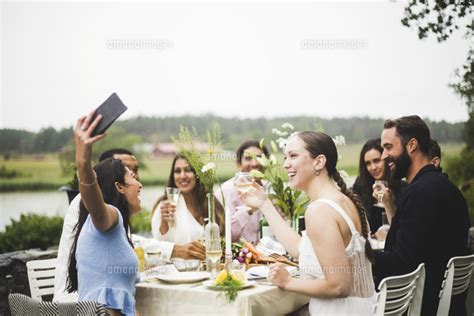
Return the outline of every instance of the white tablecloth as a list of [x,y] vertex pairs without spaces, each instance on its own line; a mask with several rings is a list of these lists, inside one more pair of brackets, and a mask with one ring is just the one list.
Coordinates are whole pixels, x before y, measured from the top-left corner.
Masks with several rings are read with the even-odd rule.
[[169,284],[159,281],[155,281],[151,283],[137,283],[136,302],[137,310],[141,316],[156,315],[260,315],[283,315],[298,309],[309,302],[309,297],[282,290],[274,286],[257,284],[256,286],[246,289],[240,291],[235,301],[229,304],[223,292],[208,289],[203,285],[196,286],[196,284]]

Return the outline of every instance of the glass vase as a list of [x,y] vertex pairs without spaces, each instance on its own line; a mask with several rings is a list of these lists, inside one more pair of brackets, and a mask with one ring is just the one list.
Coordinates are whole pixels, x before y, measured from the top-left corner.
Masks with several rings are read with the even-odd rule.
[[209,193],[207,194],[208,206],[208,210],[209,220],[204,229],[205,236],[206,250],[206,257],[210,263],[208,270],[212,272],[213,277],[215,277],[217,272],[217,266],[220,261],[222,254],[221,242],[220,237],[220,230],[218,225],[215,219],[215,198],[213,194]]

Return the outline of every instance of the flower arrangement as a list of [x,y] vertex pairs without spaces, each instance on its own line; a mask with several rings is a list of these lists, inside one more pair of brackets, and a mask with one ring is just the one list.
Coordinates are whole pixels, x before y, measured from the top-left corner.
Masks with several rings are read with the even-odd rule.
[[215,159],[221,147],[220,128],[219,123],[214,122],[210,131],[206,132],[208,148],[207,152],[197,151],[196,144],[200,139],[199,135],[194,127],[192,132],[186,127],[181,126],[178,138],[171,137],[179,149],[181,155],[186,159],[195,171],[197,176],[205,188],[206,193],[213,194],[214,185],[218,182]]

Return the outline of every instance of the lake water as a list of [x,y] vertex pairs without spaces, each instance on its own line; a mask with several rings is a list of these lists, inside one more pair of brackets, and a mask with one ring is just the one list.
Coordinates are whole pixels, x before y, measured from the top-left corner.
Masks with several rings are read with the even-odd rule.
[[[3,231],[5,226],[11,223],[11,219],[19,220],[21,213],[28,213],[43,214],[51,216],[56,215],[64,216],[68,207],[68,202],[66,192],[54,191],[48,191],[46,192],[22,192],[0,193],[0,231]],[[161,186],[152,186],[141,189],[142,208],[150,210],[158,198],[164,192],[164,188]]]

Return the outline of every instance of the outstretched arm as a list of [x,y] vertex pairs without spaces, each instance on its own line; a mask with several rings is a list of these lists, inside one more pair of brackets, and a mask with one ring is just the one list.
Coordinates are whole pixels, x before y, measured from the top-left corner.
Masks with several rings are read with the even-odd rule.
[[79,188],[83,202],[91,217],[93,223],[96,228],[101,231],[106,231],[114,227],[118,221],[118,216],[116,212],[112,207],[105,204],[101,190],[97,182],[97,177],[92,167],[91,161],[92,149],[92,145],[106,136],[106,134],[101,134],[93,137],[90,135],[99,122],[102,116],[98,115],[92,123],[93,110],[88,116],[84,116],[78,119],[76,124],[75,131],[76,159],[76,163],[79,181]]

